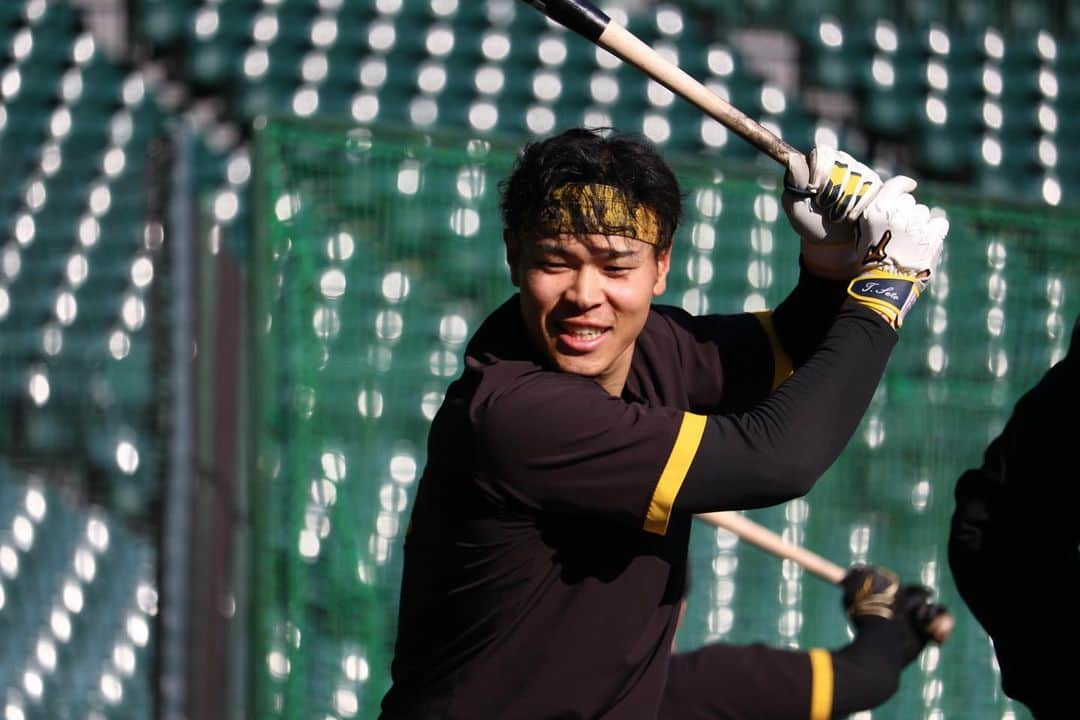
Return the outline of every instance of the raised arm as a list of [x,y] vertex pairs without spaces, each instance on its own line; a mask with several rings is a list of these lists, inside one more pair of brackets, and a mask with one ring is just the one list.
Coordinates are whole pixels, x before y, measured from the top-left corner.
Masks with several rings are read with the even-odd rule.
[[577,513],[606,514],[663,535],[672,512],[694,513],[772,505],[805,494],[841,452],[860,421],[882,375],[903,318],[934,269],[948,225],[902,190],[912,182],[901,177],[887,182],[859,219],[859,238],[875,237],[822,339],[796,371],[777,390],[749,408],[733,412],[690,412],[612,397],[588,378],[535,372],[510,382],[494,383],[500,389],[495,395],[478,394],[483,399],[471,411],[480,456],[488,463],[480,482],[494,492],[529,505]]
[[740,469],[736,483],[718,483],[696,474],[690,475],[675,503],[675,509],[701,513],[719,507],[761,507],[804,494],[837,457],[858,424],[881,377],[900,325],[936,268],[949,223],[943,218],[936,218],[908,192],[915,182],[901,176],[887,181],[859,217],[857,239],[866,245],[862,262],[847,285],[847,296],[826,334],[803,364],[769,398],[743,415],[718,417],[708,428],[720,438],[747,437],[748,443],[715,442],[705,443],[697,462],[702,467]]
[[[911,194],[918,184],[912,179],[901,175],[884,182],[876,172],[847,154],[826,146],[818,146],[808,156],[809,177],[786,176],[782,204],[793,229],[800,238],[800,278],[794,290],[774,309],[754,313],[770,349],[773,376],[769,387],[757,391],[759,400],[805,363],[824,340],[846,299],[854,299],[875,310],[897,329],[928,280],[949,225],[943,217],[931,218],[929,208],[917,204]],[[903,248],[893,239],[898,230],[907,235]],[[723,330],[716,334],[718,342],[725,340]],[[892,290],[880,293],[887,284]]]

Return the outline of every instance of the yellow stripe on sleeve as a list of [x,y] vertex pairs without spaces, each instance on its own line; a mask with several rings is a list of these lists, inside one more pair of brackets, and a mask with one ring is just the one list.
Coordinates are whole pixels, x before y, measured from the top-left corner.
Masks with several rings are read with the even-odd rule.
[[662,535],[666,535],[671,509],[697,451],[706,426],[706,416],[685,412],[674,445],[659,479],[650,502],[644,525],[646,531]]
[[776,333],[772,318],[772,312],[767,310],[753,313],[761,324],[768,338],[772,352],[774,372],[771,386],[774,390],[793,373],[793,365],[790,357],[782,346]]
[[810,720],[829,720],[832,713],[834,677],[831,655],[828,651],[820,648],[814,648],[809,651],[812,675],[811,682],[811,695]]

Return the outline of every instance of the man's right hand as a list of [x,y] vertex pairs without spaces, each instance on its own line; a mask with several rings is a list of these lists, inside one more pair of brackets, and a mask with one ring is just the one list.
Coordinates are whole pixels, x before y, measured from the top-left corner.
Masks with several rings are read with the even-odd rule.
[[849,285],[848,294],[853,301],[872,309],[898,330],[905,317],[932,277],[938,265],[949,226],[946,217],[933,217],[928,206],[918,203],[910,192],[914,187],[914,181],[903,176],[897,176],[885,182],[877,196],[863,212],[858,224],[861,237],[865,239],[866,249],[862,259],[862,267]]

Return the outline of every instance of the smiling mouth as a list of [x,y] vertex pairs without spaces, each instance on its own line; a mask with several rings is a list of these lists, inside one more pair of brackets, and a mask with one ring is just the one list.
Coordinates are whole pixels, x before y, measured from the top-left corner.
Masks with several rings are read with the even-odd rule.
[[580,328],[578,329],[565,329],[563,332],[573,338],[583,340],[590,340],[600,336],[606,331],[598,328]]
[[557,344],[560,352],[575,355],[582,355],[589,354],[598,349],[604,341],[608,328],[588,327],[571,327],[562,325],[557,328],[556,335]]

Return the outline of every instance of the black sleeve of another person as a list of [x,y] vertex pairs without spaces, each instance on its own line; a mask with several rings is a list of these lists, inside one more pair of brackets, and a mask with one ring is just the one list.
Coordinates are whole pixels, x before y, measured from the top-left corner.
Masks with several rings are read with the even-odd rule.
[[1080,439],[1080,316],[1073,327],[1070,352],[1019,399],[1003,431],[987,446],[981,466],[964,471],[957,483],[949,543],[949,564],[960,595],[993,641],[1006,694],[1026,704],[1038,718],[1075,717],[1061,708],[1075,712],[1076,661],[1051,660],[1049,654],[1072,657],[1080,643],[1080,618],[1075,610],[1080,591],[1080,470],[1075,449]]

